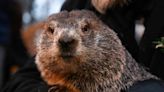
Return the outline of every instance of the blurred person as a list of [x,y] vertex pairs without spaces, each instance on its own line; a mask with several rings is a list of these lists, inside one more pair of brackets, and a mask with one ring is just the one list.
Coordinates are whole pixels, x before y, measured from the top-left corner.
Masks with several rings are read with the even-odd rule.
[[[94,5],[92,4],[90,0],[67,0],[64,4],[62,8],[62,10],[66,10],[70,11],[74,9],[88,9],[94,11],[104,22],[105,23],[110,27],[115,30],[125,46],[136,59],[138,58],[138,51],[139,49],[137,45],[136,44],[134,37],[134,25],[135,25],[134,21],[141,16],[143,16],[147,19],[150,15],[152,11],[153,11],[155,7],[153,7],[154,5],[153,0],[132,0],[127,4],[123,5],[122,7],[118,6],[115,6],[111,8],[107,8],[106,11],[107,12],[100,12],[102,11],[96,9]],[[3,90],[3,92],[37,92],[47,92],[49,87],[42,79],[37,69],[33,59],[31,60],[30,60],[26,66],[21,69],[16,73],[5,87]],[[153,81],[149,80],[147,81],[138,83],[131,88],[129,92],[163,92],[163,83],[158,81]],[[155,90],[155,91],[153,90],[154,88]]]
[[[23,44],[22,41],[20,34],[20,29],[22,26],[22,13],[21,8],[18,2],[14,0],[1,0],[0,3],[0,38],[1,49],[0,53],[2,53],[1,57],[4,56],[1,59],[0,64],[2,68],[1,71],[1,78],[0,84],[1,82],[1,87],[4,86],[4,85],[10,77],[13,72],[15,72],[15,70],[17,66],[23,66],[26,61],[28,58],[28,56],[25,49]],[[16,67],[15,66],[12,65],[16,65]]]
[[8,3],[8,1],[0,1],[0,68],[1,66],[0,73],[0,87],[1,89],[4,79],[4,62],[5,64],[4,60],[5,62],[6,50],[7,50],[6,46],[8,46],[10,42],[10,37],[11,31],[10,26],[11,26],[8,12],[6,12],[8,11],[3,8],[7,7],[4,5]]
[[145,17],[145,31],[141,40],[139,47],[139,58],[140,62],[144,64],[146,66],[150,68],[150,72],[151,72],[161,78],[164,79],[164,71],[163,73],[164,67],[164,52],[162,52],[162,48],[156,48],[156,45],[158,45],[154,43],[161,40],[161,37],[164,37],[164,5],[164,0],[153,0],[153,5],[150,7],[152,7],[151,12],[147,14],[147,17]]
[[6,46],[9,42],[10,30],[10,26],[9,28],[10,24],[6,21],[9,21],[7,14],[3,11],[1,5],[0,6],[0,69],[1,67],[0,72],[0,89],[2,86],[2,82],[4,78],[3,74],[4,72],[4,68],[3,70],[4,66],[4,61],[6,50]]

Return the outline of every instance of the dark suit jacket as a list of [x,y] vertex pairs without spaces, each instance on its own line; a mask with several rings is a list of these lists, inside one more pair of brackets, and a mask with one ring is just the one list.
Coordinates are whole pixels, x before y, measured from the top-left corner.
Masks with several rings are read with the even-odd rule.
[[145,65],[150,68],[150,71],[154,74],[155,74],[161,78],[164,79],[164,71],[163,73],[164,67],[164,53],[162,53],[161,49],[156,49],[155,46],[154,42],[160,39],[160,37],[164,37],[164,0],[153,0],[153,7],[149,16],[146,17],[145,21],[145,25],[146,29],[142,39],[141,40],[139,48],[139,56],[140,62],[144,64]]

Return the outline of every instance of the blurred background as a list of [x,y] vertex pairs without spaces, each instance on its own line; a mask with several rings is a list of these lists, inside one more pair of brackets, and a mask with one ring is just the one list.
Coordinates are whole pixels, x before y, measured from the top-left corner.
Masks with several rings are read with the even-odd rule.
[[59,12],[62,4],[63,4],[64,0],[0,0],[0,90],[4,84],[7,82],[11,75],[12,75],[20,68],[25,65],[29,58],[34,56],[35,54],[35,36],[41,31],[42,23],[50,14]]
[[43,20],[48,16],[53,13],[56,13],[60,11],[61,6],[64,2],[66,0],[16,0],[22,5],[23,15],[23,24],[26,25],[30,24],[34,22]]

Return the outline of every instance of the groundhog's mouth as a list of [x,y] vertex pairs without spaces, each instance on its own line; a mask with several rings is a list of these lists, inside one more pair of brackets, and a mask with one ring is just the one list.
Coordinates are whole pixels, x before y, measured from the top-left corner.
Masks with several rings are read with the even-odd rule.
[[63,52],[63,54],[62,52],[60,56],[64,59],[70,59],[74,57],[75,55],[73,53],[67,52]]

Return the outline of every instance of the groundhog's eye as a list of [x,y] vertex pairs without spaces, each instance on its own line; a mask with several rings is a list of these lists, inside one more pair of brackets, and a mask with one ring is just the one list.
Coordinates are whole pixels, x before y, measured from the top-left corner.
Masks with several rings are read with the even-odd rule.
[[83,33],[85,33],[89,31],[89,25],[87,24],[85,25],[84,25],[81,29]]
[[48,27],[48,29],[47,29],[49,33],[53,34],[54,33],[54,29],[52,27]]

